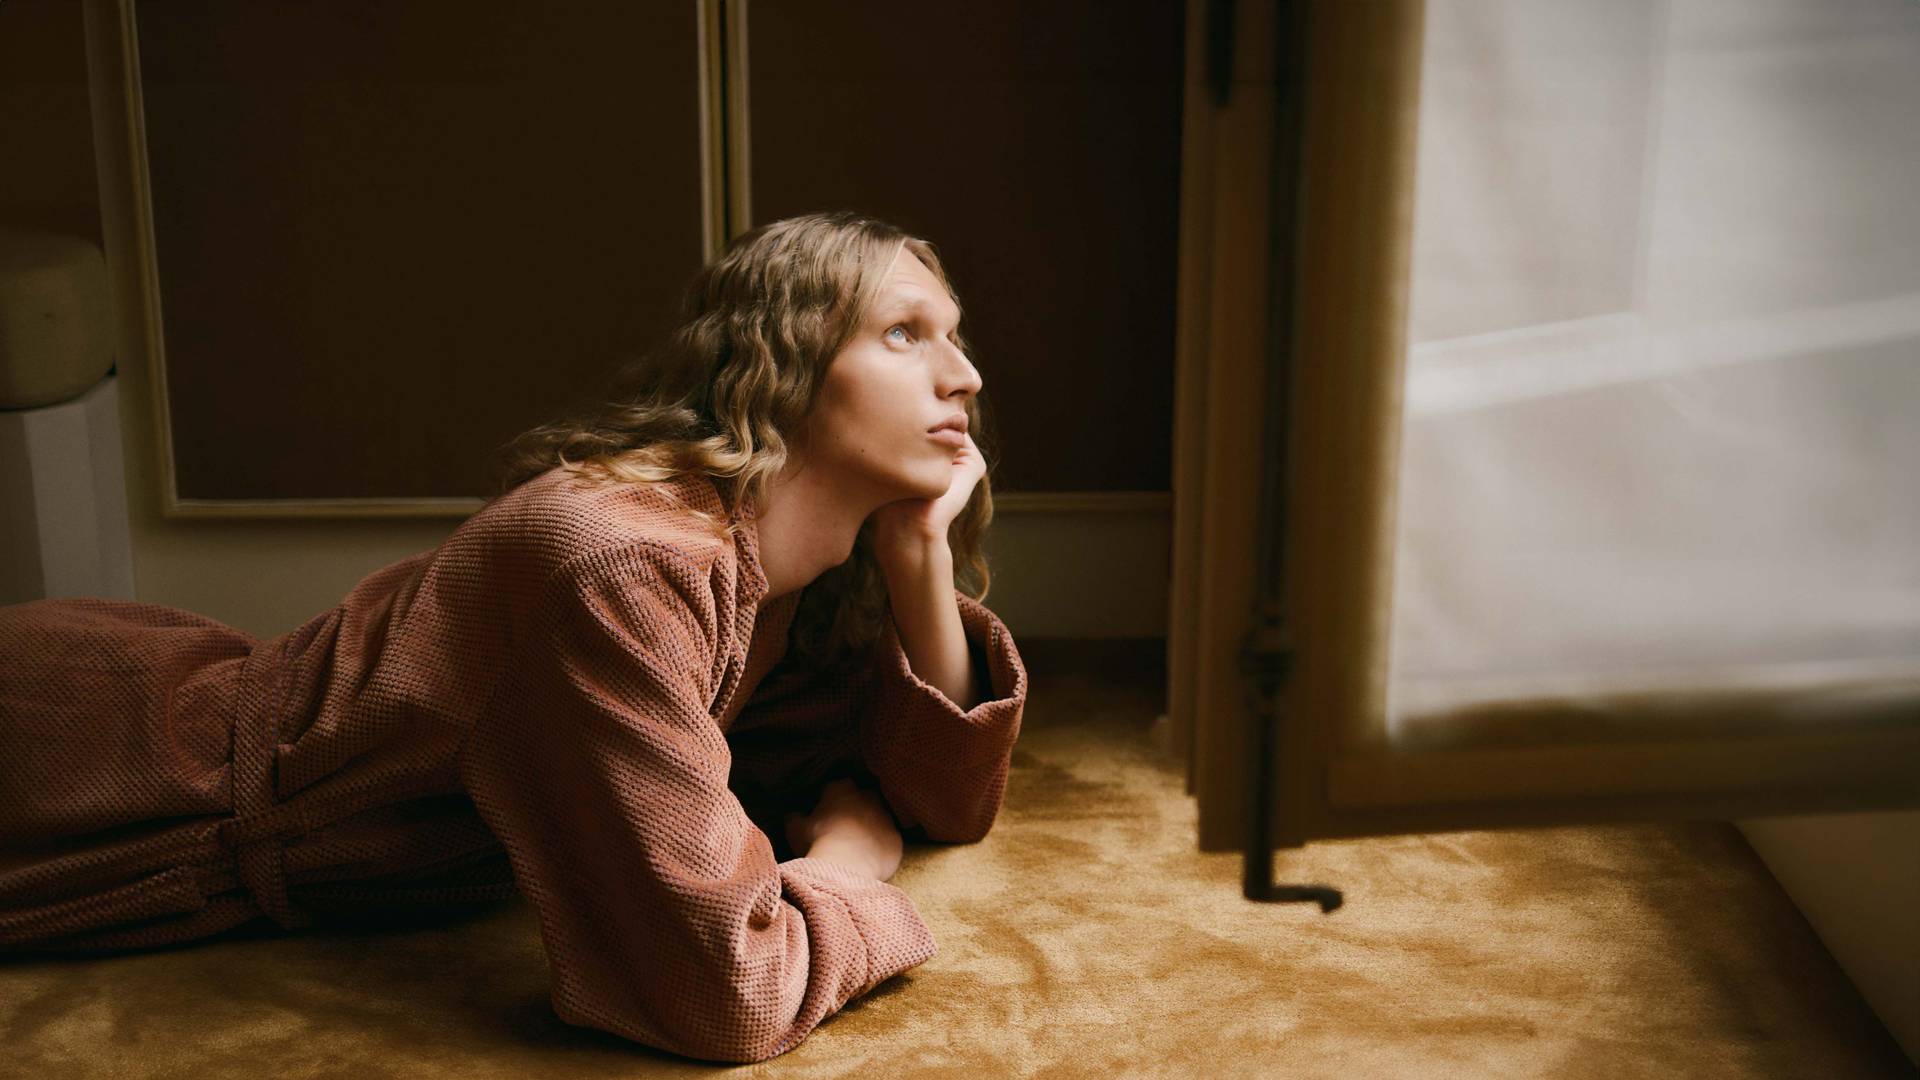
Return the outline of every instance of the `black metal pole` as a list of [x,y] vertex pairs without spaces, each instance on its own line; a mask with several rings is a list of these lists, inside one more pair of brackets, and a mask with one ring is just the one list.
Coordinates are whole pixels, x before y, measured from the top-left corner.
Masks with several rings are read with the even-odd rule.
[[1278,725],[1285,720],[1283,691],[1293,657],[1285,603],[1285,531],[1289,501],[1287,478],[1292,370],[1297,361],[1296,340],[1302,173],[1304,162],[1304,93],[1311,0],[1277,0],[1275,35],[1275,105],[1270,186],[1267,405],[1262,433],[1260,510],[1258,516],[1254,625],[1242,647],[1241,668],[1250,686],[1245,832],[1244,896],[1257,901],[1312,901],[1326,914],[1343,904],[1341,892],[1326,885],[1282,885],[1274,883],[1272,813],[1275,801]]

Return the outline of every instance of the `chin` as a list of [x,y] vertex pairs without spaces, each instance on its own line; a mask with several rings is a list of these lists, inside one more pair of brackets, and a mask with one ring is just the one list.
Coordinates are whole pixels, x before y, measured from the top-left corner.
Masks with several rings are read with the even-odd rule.
[[931,464],[917,468],[905,480],[904,486],[910,491],[901,497],[928,498],[938,498],[945,494],[952,484],[952,462],[936,459]]

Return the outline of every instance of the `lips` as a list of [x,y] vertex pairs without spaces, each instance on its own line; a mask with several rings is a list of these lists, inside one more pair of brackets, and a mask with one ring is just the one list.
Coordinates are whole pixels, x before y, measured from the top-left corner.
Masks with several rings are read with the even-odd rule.
[[968,427],[968,417],[963,413],[950,417],[934,428],[929,429],[930,433],[951,430],[964,435]]

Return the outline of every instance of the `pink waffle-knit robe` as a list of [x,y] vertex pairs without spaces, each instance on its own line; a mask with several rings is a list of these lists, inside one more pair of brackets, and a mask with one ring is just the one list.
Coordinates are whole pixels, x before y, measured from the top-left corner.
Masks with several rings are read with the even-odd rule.
[[[786,850],[780,814],[808,808],[827,778],[849,774],[881,792],[910,840],[974,842],[997,817],[1027,692],[1026,670],[1002,621],[956,589],[984,700],[966,711],[912,672],[892,622],[854,678],[829,678],[781,660],[799,591],[768,602],[754,522],[727,539],[650,487],[584,488],[555,468],[469,517],[444,544],[368,575],[334,608],[268,641],[175,607],[99,599],[57,599],[0,607],[0,953],[140,948],[207,936],[264,916],[290,929],[372,909],[496,900],[517,886],[537,910],[559,1018],[702,1059],[749,1062],[782,1054],[850,1000],[935,954],[935,941],[900,888]],[[729,508],[712,481],[692,476],[664,485],[687,504],[725,516]]]

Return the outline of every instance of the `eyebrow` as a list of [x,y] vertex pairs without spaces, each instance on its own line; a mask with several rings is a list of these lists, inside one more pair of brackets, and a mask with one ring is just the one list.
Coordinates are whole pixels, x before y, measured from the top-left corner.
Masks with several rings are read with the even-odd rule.
[[931,310],[932,304],[924,297],[909,297],[904,295],[896,294],[879,303],[877,310],[883,314],[889,314],[905,311],[924,311]]

